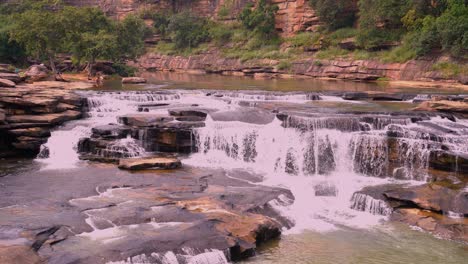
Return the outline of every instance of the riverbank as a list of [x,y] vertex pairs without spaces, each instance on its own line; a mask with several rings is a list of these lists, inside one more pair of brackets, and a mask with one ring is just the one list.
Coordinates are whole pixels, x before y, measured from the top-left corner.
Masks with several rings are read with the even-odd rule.
[[235,76],[248,76],[259,79],[286,79],[295,78],[302,79],[307,78],[334,79],[353,81],[372,81],[387,82],[391,85],[409,87],[420,86],[418,87],[448,88],[461,89],[468,92],[468,76],[461,74],[455,75],[435,69],[434,64],[439,60],[414,60],[404,63],[386,63],[370,60],[336,60],[302,59],[290,62],[286,66],[277,60],[266,59],[243,61],[239,59],[224,57],[220,51],[214,50],[206,53],[189,56],[181,56],[163,55],[155,53],[148,53],[139,58],[136,62],[129,62],[130,65],[144,71],[171,71],[195,74],[217,74]]

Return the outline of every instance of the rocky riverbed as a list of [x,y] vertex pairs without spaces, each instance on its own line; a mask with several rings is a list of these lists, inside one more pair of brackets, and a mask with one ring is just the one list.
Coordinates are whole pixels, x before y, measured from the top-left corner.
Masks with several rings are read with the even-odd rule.
[[1,160],[0,195],[0,260],[7,263],[175,263],[224,263],[253,256],[258,246],[279,236],[284,232],[300,232],[305,229],[321,231],[333,228],[367,229],[383,221],[399,222],[418,227],[439,237],[467,243],[467,226],[468,125],[466,121],[466,94],[439,95],[380,92],[285,92],[200,90],[166,90],[149,83],[132,90],[76,91],[32,85],[20,85],[15,88],[0,88],[2,106],[5,116],[0,130],[12,140],[4,140],[2,154],[26,156],[40,154],[36,160]]

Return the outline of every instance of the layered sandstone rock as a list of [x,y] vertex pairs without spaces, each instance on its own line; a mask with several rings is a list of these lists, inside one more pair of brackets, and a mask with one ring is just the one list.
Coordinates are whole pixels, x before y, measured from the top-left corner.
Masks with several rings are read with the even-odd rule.
[[84,101],[81,97],[69,90],[50,88],[43,89],[40,86],[32,85],[26,86],[19,86],[15,88],[0,88],[0,151],[2,157],[21,155],[33,156],[39,153],[41,145],[45,143],[50,135],[50,130],[55,126],[62,124],[63,122],[80,118],[82,114],[82,108]]
[[432,61],[412,60],[405,63],[383,63],[378,61],[368,60],[320,60],[312,58],[293,61],[289,70],[278,70],[276,66],[278,65],[279,61],[266,59],[243,62],[241,60],[232,58],[225,58],[217,51],[215,50],[208,53],[186,57],[182,56],[171,56],[152,53],[145,54],[135,63],[130,63],[134,66],[147,71],[173,71],[205,73],[217,73],[225,75],[246,76],[252,76],[256,78],[285,78],[290,77],[292,73],[295,77],[322,78],[333,78],[345,80],[366,81],[373,81],[383,78],[394,80],[419,81],[430,82],[435,81],[451,83],[459,82],[462,83],[464,76],[448,77],[443,78],[432,69],[432,65],[437,61]]
[[[187,10],[197,15],[218,20],[234,20],[244,7],[249,3],[254,3],[258,1],[254,0],[206,0],[184,1],[173,1],[169,0],[151,1],[123,0],[87,0],[83,1],[75,0],[65,0],[66,3],[79,6],[95,6],[101,8],[106,14],[120,19],[131,13],[136,13],[145,10],[149,10],[157,12],[178,11]],[[289,36],[298,31],[314,31],[320,23],[318,18],[315,13],[306,0],[272,0],[271,3],[276,4],[279,8],[276,18],[276,29],[285,36]],[[222,16],[219,15],[221,9],[228,10],[228,16]]]

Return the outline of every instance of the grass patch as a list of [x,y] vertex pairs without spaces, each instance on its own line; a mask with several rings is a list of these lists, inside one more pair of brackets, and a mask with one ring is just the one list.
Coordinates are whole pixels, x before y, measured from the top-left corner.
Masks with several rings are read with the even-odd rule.
[[336,46],[343,40],[349,38],[355,37],[357,34],[357,29],[353,28],[341,28],[331,33],[327,36],[325,38],[325,42],[329,44],[331,46]]
[[205,52],[210,49],[210,44],[208,43],[203,43],[198,46],[198,47],[182,49],[177,49],[175,44],[171,42],[160,41],[152,50],[153,52],[165,55],[175,55],[188,56],[200,54]]
[[461,65],[456,63],[450,62],[440,62],[438,63],[437,63],[432,66],[432,70],[441,72],[444,76],[448,78],[451,77],[455,77],[461,75],[468,75],[468,65]]
[[392,63],[404,63],[417,57],[415,50],[407,45],[404,45],[394,48],[389,51],[384,51],[382,52],[380,57],[383,62]]
[[308,32],[301,32],[294,36],[287,39],[285,40],[290,43],[292,47],[296,48],[303,47],[311,46],[315,44],[319,41],[320,37],[320,34]]
[[322,59],[332,59],[341,58],[349,56],[350,52],[341,48],[333,47],[326,48],[328,49],[318,51],[315,55],[315,58]]
[[292,66],[292,63],[289,61],[284,60],[282,61],[277,65],[277,69],[280,70],[287,71],[285,70],[290,70]]

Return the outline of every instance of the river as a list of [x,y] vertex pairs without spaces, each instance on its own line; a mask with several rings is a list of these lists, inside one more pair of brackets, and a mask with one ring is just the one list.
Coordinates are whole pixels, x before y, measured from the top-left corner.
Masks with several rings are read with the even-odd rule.
[[[295,198],[292,204],[275,201],[270,205],[293,223],[292,228],[284,228],[282,236],[259,247],[256,255],[242,263],[465,263],[468,258],[468,248],[466,244],[438,238],[429,233],[401,223],[389,221],[389,208],[368,197],[368,202],[376,204],[376,209],[360,211],[350,208],[357,198],[353,194],[365,187],[391,183],[398,184],[421,185],[429,178],[428,169],[430,151],[440,147],[412,134],[428,127],[414,123],[407,112],[416,105],[413,97],[424,98],[429,90],[392,87],[381,84],[310,80],[257,80],[241,77],[225,77],[213,75],[191,75],[172,73],[147,73],[148,84],[121,86],[118,81],[108,81],[103,89],[78,92],[88,98],[89,118],[72,121],[55,130],[43,148],[48,150],[45,156],[34,160],[0,161],[0,184],[5,191],[0,197],[0,212],[12,207],[25,212],[24,226],[35,227],[28,221],[53,222],[47,215],[49,209],[55,212],[63,210],[57,217],[72,219],[76,213],[68,208],[82,197],[102,196],[105,191],[104,185],[125,188],[128,183],[144,185],[153,182],[151,175],[120,171],[111,165],[102,165],[80,160],[76,149],[80,139],[92,136],[91,127],[117,122],[119,116],[146,112],[166,115],[168,108],[176,109],[196,106],[209,112],[204,127],[193,129],[194,145],[197,151],[181,156],[184,167],[183,172],[167,172],[167,176],[188,175],[198,170],[214,171],[225,170],[227,176],[235,178],[239,170],[261,176],[261,182],[248,181],[254,186],[258,184],[289,189]],[[432,116],[424,122],[456,131],[452,134],[440,136],[444,146],[460,153],[468,153],[468,121],[459,119],[454,126],[447,118]],[[393,174],[385,153],[388,149],[385,137],[392,127],[399,127],[411,135],[398,142],[399,154],[398,161],[404,172],[403,176]],[[149,155],[143,136],[122,138],[106,150],[132,157]],[[342,100],[343,92],[375,92],[413,94],[409,100],[396,101]],[[81,232],[82,236],[102,236],[108,239],[123,239],[114,235],[120,227],[111,218],[103,219],[114,225],[107,228],[97,216],[89,215],[86,223],[94,229]],[[222,263],[227,261],[217,250],[186,261],[190,263]],[[12,241],[17,228],[10,228],[2,222],[1,229],[5,234],[0,241]],[[166,255],[152,260],[157,263],[183,263],[179,255],[173,258]],[[132,232],[144,232],[146,227],[137,225],[124,232],[130,237]],[[150,260],[122,259],[123,263],[154,263]],[[76,241],[73,250],[90,250]],[[272,113],[287,113],[282,119]],[[439,89],[438,93],[458,93]],[[52,258],[57,264],[61,258]],[[49,257],[51,252],[42,252]],[[21,207],[30,207],[31,211]]]

